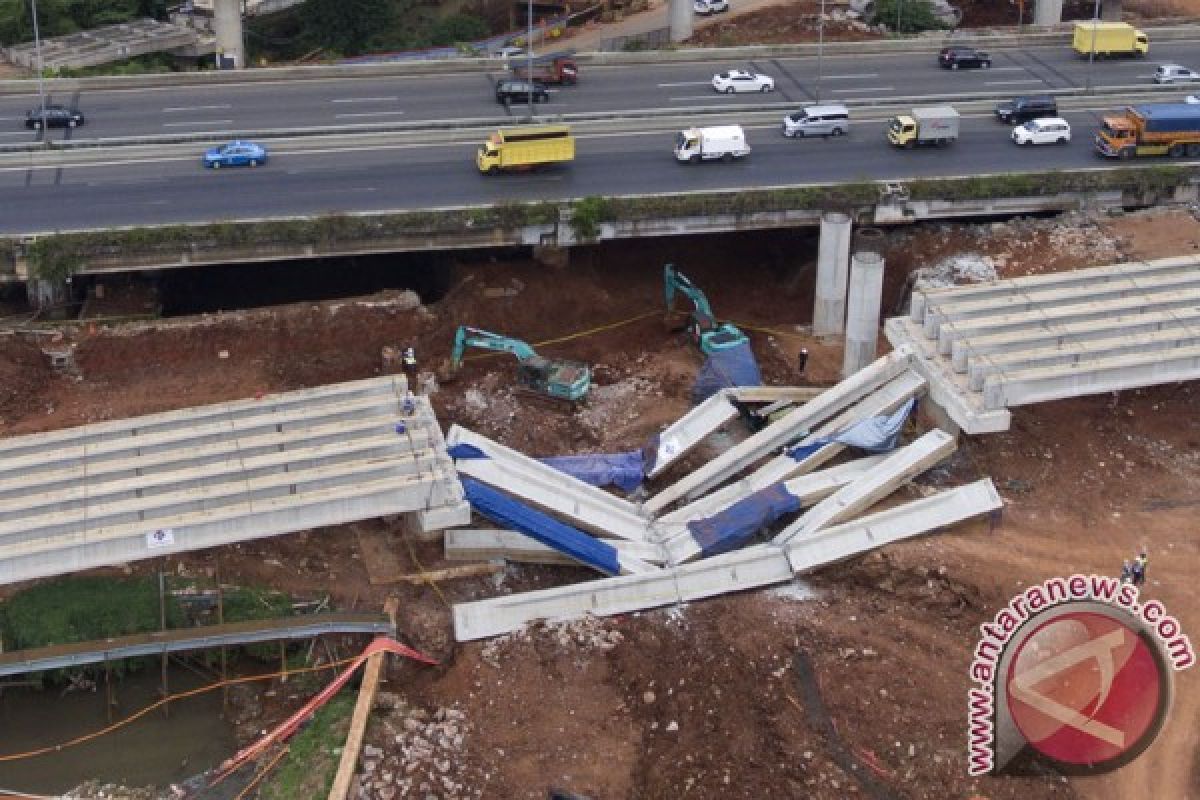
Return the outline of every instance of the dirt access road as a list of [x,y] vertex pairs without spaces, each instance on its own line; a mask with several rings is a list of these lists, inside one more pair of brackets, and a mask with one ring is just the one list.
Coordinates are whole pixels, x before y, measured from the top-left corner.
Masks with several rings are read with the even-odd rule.
[[[1184,384],[1019,409],[1009,433],[965,439],[954,461],[921,481],[931,487],[990,475],[1008,502],[999,528],[978,521],[824,570],[803,587],[747,593],[663,611],[531,631],[483,643],[453,643],[448,603],[584,579],[582,569],[513,566],[500,577],[447,582],[439,595],[424,587],[371,585],[353,534],[327,529],[171,559],[166,568],[183,573],[220,567],[224,579],[306,592],[330,591],[340,607],[379,607],[389,591],[400,596],[403,636],[443,662],[435,669],[393,664],[386,687],[391,697],[368,731],[373,755],[363,759],[360,797],[543,798],[551,785],[599,798],[891,797],[1034,800],[1053,798],[1199,797],[1200,669],[1182,673],[1169,725],[1152,749],[1118,773],[1091,779],[1043,775],[972,780],[964,769],[967,667],[978,629],[1020,588],[1052,576],[1081,572],[1111,574],[1142,545],[1150,551],[1148,594],[1161,600],[1196,641],[1200,627],[1198,507],[1200,386]],[[524,262],[462,261],[446,297],[421,307],[406,293],[67,331],[64,338],[77,342],[81,379],[56,376],[27,336],[0,336],[0,435],[12,435],[374,375],[382,345],[413,342],[427,366],[448,354],[453,326],[467,322],[537,342],[659,309],[662,263],[673,260],[705,289],[718,312],[748,328],[769,383],[788,383],[798,348],[811,349],[810,380],[833,384],[841,361],[838,344],[811,340],[794,326],[809,322],[815,242],[808,232],[783,232],[581,249],[566,270]],[[471,361],[460,378],[433,396],[444,426],[459,422],[536,456],[633,448],[684,411],[699,357],[654,315],[620,327],[542,350],[594,363],[597,396],[576,415],[523,404],[512,391],[512,364],[501,357]],[[1025,220],[989,226],[930,225],[888,233],[886,307],[893,307],[907,271],[965,255],[1005,276],[1200,250],[1200,224],[1184,213],[1101,219]],[[404,543],[398,528],[377,520],[406,570],[443,566],[438,544]]]

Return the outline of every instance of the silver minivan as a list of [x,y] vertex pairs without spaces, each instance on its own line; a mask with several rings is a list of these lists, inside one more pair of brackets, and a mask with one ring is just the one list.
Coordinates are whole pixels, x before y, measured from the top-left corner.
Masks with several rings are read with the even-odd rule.
[[848,132],[850,127],[849,110],[843,105],[815,105],[806,107],[784,117],[782,128],[783,135],[787,137],[806,136],[839,136]]

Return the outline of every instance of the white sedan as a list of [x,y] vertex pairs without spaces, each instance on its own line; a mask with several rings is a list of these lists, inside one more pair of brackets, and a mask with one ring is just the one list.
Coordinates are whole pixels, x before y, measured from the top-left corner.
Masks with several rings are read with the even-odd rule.
[[728,12],[729,8],[728,0],[693,0],[693,5],[694,13],[698,15],[706,16],[718,13]]
[[1200,104],[1200,94],[1185,96],[1185,102],[1189,104]]
[[1186,67],[1178,65],[1170,64],[1157,67],[1154,77],[1154,82],[1158,84],[1172,84],[1182,82],[1189,82],[1200,81],[1200,73]]
[[769,92],[775,89],[775,81],[771,77],[746,70],[730,70],[715,75],[712,80],[712,86],[718,92],[724,93],[747,92]]
[[1067,144],[1071,138],[1071,131],[1069,123],[1062,118],[1054,117],[1035,119],[1014,128],[1011,135],[1012,140],[1019,145],[1062,144]]

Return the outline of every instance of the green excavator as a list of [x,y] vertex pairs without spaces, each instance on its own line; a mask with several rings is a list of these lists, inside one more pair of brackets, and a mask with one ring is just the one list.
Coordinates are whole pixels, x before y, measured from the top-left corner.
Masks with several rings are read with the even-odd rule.
[[450,375],[456,373],[460,367],[467,348],[472,347],[486,350],[510,353],[518,359],[517,382],[522,389],[550,399],[576,404],[585,400],[591,386],[591,368],[583,362],[561,359],[551,359],[538,355],[531,346],[522,341],[468,326],[460,326],[457,330],[449,367]]
[[693,309],[687,318],[686,329],[689,335],[706,355],[744,345],[749,339],[734,325],[728,322],[718,323],[704,293],[684,275],[676,270],[672,264],[667,264],[664,268],[665,295],[668,323],[677,313],[674,308],[676,291],[692,301]]

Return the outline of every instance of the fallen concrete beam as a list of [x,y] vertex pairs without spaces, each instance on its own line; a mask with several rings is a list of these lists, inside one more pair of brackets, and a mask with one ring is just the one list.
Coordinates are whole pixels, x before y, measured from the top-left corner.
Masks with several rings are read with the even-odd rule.
[[807,402],[815,398],[825,391],[825,387],[758,386],[754,387],[734,387],[724,390],[731,397],[741,403],[765,403],[788,402],[799,404]]
[[1192,255],[1137,262],[1131,262],[1007,279],[972,285],[922,288],[913,292],[909,318],[918,323],[923,322],[929,309],[934,306],[947,307],[989,299],[1003,298],[1021,294],[1036,294],[1070,288],[1091,289],[1111,282],[1193,272],[1200,266],[1200,257]]
[[984,387],[984,403],[989,408],[1003,408],[1175,382],[1200,379],[1200,347],[1190,346],[1162,352],[1149,352],[1099,359],[1074,366],[1062,366],[1014,371],[988,377]]
[[954,342],[977,337],[1072,322],[1082,322],[1127,314],[1144,314],[1200,306],[1200,288],[1165,293],[1161,295],[1143,296],[1098,302],[1080,303],[1060,308],[1042,307],[1027,312],[999,315],[983,319],[945,322],[939,328],[937,352],[942,356],[951,355]]
[[797,575],[823,567],[899,540],[926,533],[1002,508],[1003,502],[990,479],[982,479],[973,483],[947,490],[844,523],[826,528],[812,535],[790,541],[786,549],[791,567]]
[[786,415],[652,497],[642,506],[647,513],[657,514],[681,499],[694,499],[730,480],[771,452],[803,436],[811,429],[856,402],[905,370],[910,360],[911,349],[899,348]]
[[[454,529],[445,531],[444,544],[445,559],[456,561],[479,561],[500,558],[510,561],[528,563],[580,565],[578,561],[519,532],[503,530]],[[659,548],[650,543],[613,540],[607,542],[621,554],[650,563],[661,563],[664,558]]]
[[[775,484],[809,472],[832,459],[844,451],[845,445],[832,443],[799,460],[783,453],[769,460],[755,471],[735,483],[728,485],[660,517],[656,521],[660,529],[677,528],[692,519],[707,517],[727,507],[738,499]],[[865,419],[894,412],[904,403],[923,392],[927,386],[925,380],[913,370],[906,370],[883,386],[817,429],[797,444],[802,446],[836,434]],[[860,458],[855,464],[874,463]]]
[[867,509],[905,483],[949,456],[956,448],[955,437],[936,429],[928,432],[911,444],[893,452],[858,479],[839,490],[806,512],[776,536],[774,542],[784,544],[799,536],[805,536],[840,522],[844,522]]
[[451,446],[463,444],[478,448],[489,458],[460,458],[455,462],[458,472],[526,501],[544,512],[564,517],[573,524],[599,535],[635,541],[646,541],[650,536],[649,522],[637,513],[634,505],[551,467],[458,426],[453,426],[446,439]]
[[1002,381],[1005,375],[1020,371],[1056,367],[1068,367],[1072,369],[1087,370],[1090,364],[1107,358],[1155,353],[1168,357],[1174,351],[1200,346],[1200,329],[1189,331],[1176,328],[1147,334],[1125,334],[1059,347],[1041,348],[987,356],[979,356],[969,362],[968,387],[974,391],[982,391],[988,378],[996,374]]
[[646,477],[655,478],[690,451],[706,437],[737,416],[738,412],[726,390],[717,392],[692,409],[657,435],[651,444],[655,457]]
[[1047,327],[972,338],[955,342],[951,354],[953,369],[959,373],[968,373],[971,360],[977,357],[985,357],[1020,351],[1056,347],[1066,348],[1073,344],[1085,345],[1090,341],[1125,335],[1140,335],[1172,330],[1185,332],[1200,327],[1200,306],[1146,314],[1120,315],[1076,323],[1072,322]]
[[826,530],[787,546],[759,545],[648,575],[622,576],[455,605],[453,609],[456,640],[467,641],[508,633],[536,620],[565,621],[589,615],[610,616],[680,603],[791,580],[796,571],[809,571],[908,537],[925,533],[1001,507],[1002,502],[988,479],[953,489]]
[[1159,276],[1153,278],[1114,280],[1098,286],[1088,287],[1086,292],[1076,287],[1038,293],[1018,293],[1008,296],[976,301],[934,306],[927,308],[923,329],[927,338],[937,338],[941,325],[947,322],[987,318],[1002,314],[1022,313],[1049,307],[1060,308],[1089,303],[1098,303],[1131,298],[1149,299],[1161,295],[1184,291],[1197,286],[1197,278],[1193,271]]

